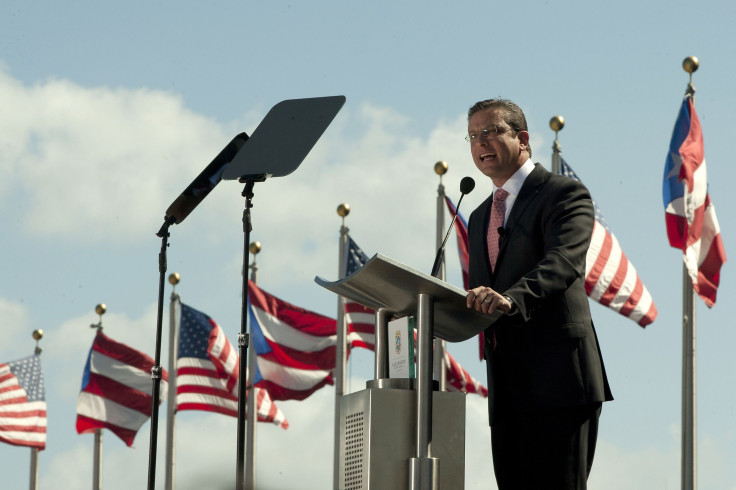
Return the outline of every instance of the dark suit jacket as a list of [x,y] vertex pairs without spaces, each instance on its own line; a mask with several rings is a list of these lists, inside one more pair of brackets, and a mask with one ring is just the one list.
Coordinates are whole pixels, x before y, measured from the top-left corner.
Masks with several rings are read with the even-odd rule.
[[492,203],[492,195],[474,211],[469,218],[469,287],[488,286],[512,299],[517,309],[510,315],[504,315],[484,332],[486,340],[484,351],[487,363],[489,396],[489,423],[515,412],[531,412],[612,400],[585,289],[585,261],[594,223],[593,206],[589,193],[582,183],[569,178],[553,174],[537,164],[525,181],[514,203],[505,225],[505,234],[501,241],[495,273],[491,273],[488,256],[486,237]]

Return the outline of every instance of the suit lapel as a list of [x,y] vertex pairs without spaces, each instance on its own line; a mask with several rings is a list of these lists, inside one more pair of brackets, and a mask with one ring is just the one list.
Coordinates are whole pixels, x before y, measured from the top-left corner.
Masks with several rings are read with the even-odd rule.
[[537,197],[540,188],[548,178],[549,172],[537,163],[532,171],[526,178],[514,203],[505,226],[506,234],[506,239],[502,240],[497,263],[501,265],[506,245],[509,241],[508,238],[513,232],[516,225],[523,215],[526,209]]

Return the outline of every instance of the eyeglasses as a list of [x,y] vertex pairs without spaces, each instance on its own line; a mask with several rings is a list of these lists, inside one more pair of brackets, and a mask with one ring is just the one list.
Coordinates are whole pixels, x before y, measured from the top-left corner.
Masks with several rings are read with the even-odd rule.
[[482,138],[487,139],[491,137],[497,137],[503,134],[508,131],[508,128],[504,128],[500,126],[495,126],[487,128],[481,130],[480,133],[470,133],[465,136],[465,140],[471,143],[478,141]]

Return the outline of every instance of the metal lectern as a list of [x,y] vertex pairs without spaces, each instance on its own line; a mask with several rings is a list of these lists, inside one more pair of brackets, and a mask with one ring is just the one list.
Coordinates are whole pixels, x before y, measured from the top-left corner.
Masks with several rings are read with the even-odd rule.
[[[434,337],[453,342],[466,340],[481,332],[501,314],[486,315],[467,308],[465,302],[466,292],[461,289],[377,253],[361,269],[339,281],[332,282],[316,277],[314,281],[328,290],[376,310],[374,379],[367,382],[366,389],[343,397],[340,404],[341,449],[342,455],[339,472],[340,489],[349,490],[405,490],[463,489],[464,485],[465,436],[465,394],[433,391],[432,342]],[[387,375],[387,326],[389,318],[415,315],[417,328],[417,379],[390,379]]]

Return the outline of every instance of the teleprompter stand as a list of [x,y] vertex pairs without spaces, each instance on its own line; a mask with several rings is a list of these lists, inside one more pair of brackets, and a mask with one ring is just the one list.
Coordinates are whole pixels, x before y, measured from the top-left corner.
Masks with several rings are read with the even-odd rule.
[[[500,316],[500,311],[487,315],[467,308],[465,291],[377,253],[361,269],[341,280],[332,282],[316,277],[315,282],[333,292],[376,310],[376,334],[375,379],[368,382],[366,390],[346,396],[341,404],[341,439],[340,489],[387,490],[391,489],[434,490],[441,488],[464,488],[464,472],[465,394],[432,391],[433,337],[453,342],[466,340],[480,333]],[[389,316],[416,315],[417,335],[417,380],[387,379],[387,328]]]
[[[243,265],[247,265],[250,236],[252,230],[251,211],[255,183],[264,182],[267,178],[285,176],[296,170],[332,121],[345,102],[345,96],[334,96],[317,98],[286,100],[274,106],[222,174],[223,180],[236,180],[245,185],[242,194],[246,199],[243,221],[244,242],[243,253]],[[248,277],[244,271],[242,288],[241,327],[238,337],[239,356],[237,453],[236,470],[236,490],[245,489],[245,462],[246,378],[249,337],[247,331]]]

